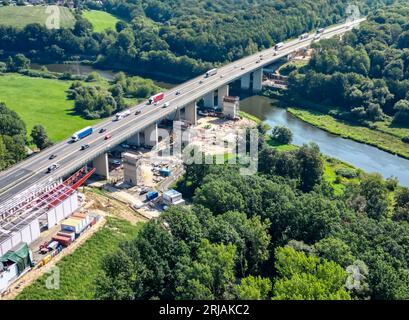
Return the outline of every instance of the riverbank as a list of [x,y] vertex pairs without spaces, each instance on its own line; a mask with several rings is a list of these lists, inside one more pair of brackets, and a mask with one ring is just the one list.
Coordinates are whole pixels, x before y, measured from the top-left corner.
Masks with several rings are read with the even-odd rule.
[[397,177],[403,186],[409,186],[409,161],[403,157],[396,156],[389,152],[384,151],[374,146],[349,139],[345,139],[338,135],[329,133],[329,132],[300,119],[289,112],[283,107],[291,105],[288,103],[281,103],[277,100],[262,96],[250,96],[242,99],[240,103],[240,110],[255,116],[272,127],[279,125],[288,127],[293,133],[293,144],[299,146],[313,142],[317,144],[324,155],[340,160],[364,171],[369,173],[374,172],[380,173],[385,179],[392,176]]
[[322,113],[318,111],[308,110],[297,107],[290,107],[286,110],[293,116],[318,128],[339,136],[376,147],[384,151],[409,159],[409,144],[405,143],[401,140],[403,135],[403,129],[396,129],[393,135],[390,128],[384,124],[376,124],[380,129],[372,129],[363,126],[350,124],[344,121],[336,119],[330,115]]
[[240,111],[239,114],[242,117],[253,121],[257,124],[259,124],[263,121],[262,120],[255,116],[243,111]]
[[[323,155],[323,160],[324,170],[323,177],[324,181],[328,183],[333,189],[335,195],[341,195],[349,184],[358,184],[363,171],[341,160],[329,156]],[[297,150],[299,146],[292,144],[282,144],[278,143],[274,140],[268,135],[266,137],[266,143],[270,146],[276,150],[281,152],[285,152]],[[244,111],[240,111],[240,115],[244,118],[250,119],[258,124],[264,122],[261,119]]]

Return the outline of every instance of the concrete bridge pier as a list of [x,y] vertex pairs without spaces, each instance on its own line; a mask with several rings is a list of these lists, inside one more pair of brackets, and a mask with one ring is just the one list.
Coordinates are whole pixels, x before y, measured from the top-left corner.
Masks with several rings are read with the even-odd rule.
[[96,174],[103,177],[107,179],[109,179],[109,172],[108,155],[107,153],[103,153],[93,160],[93,165],[96,169],[95,174]]
[[253,92],[260,92],[262,89],[262,85],[263,69],[261,68],[255,71],[254,70],[253,77]]
[[223,107],[223,99],[224,97],[229,95],[229,86],[228,84],[223,86],[219,88],[218,89],[218,107],[221,108]]
[[133,136],[131,137],[127,140],[128,144],[138,146],[140,146],[140,134],[139,132],[137,133]]
[[193,102],[184,108],[185,110],[185,120],[192,124],[192,125],[196,125],[197,123],[197,106],[195,101]]
[[241,89],[244,90],[249,90],[250,88],[250,73],[248,73],[244,75],[241,78]]
[[157,123],[155,123],[149,126],[150,127],[145,128],[144,133],[144,142],[146,146],[149,146],[154,147],[158,142],[158,128]]
[[204,106],[207,108],[214,108],[214,91],[210,92],[203,97],[204,101]]
[[176,121],[180,121],[181,119],[181,111],[179,107],[178,107],[175,113],[174,119],[172,120]]

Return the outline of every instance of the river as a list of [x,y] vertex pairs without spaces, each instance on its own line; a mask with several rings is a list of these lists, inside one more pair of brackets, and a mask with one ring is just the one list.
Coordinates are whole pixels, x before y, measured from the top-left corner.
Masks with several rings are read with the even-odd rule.
[[267,123],[272,127],[279,125],[284,125],[291,129],[293,133],[293,142],[296,146],[311,142],[315,142],[319,146],[322,153],[341,160],[350,164],[367,172],[377,172],[386,178],[393,176],[397,177],[402,185],[409,187],[409,160],[391,154],[371,146],[337,136],[329,133],[304,122],[293,116],[284,109],[275,106],[275,100],[260,96],[253,96],[242,99],[240,103],[240,109],[259,118]]
[[[301,145],[305,143],[313,142],[317,143],[320,148],[321,152],[329,156],[339,159],[367,172],[378,172],[386,178],[393,176],[397,177],[402,185],[409,186],[409,160],[393,155],[371,146],[336,136],[302,121],[288,113],[285,110],[274,105],[274,100],[260,96],[245,97],[240,103],[241,110],[253,115],[264,121],[273,127],[277,125],[284,125],[288,127],[292,130],[294,136],[293,143],[296,145]],[[67,72],[79,75],[86,75],[92,72],[96,72],[102,77],[108,80],[112,80],[116,72],[111,70],[103,70],[95,68],[91,66],[78,64],[46,64],[47,70],[55,72]],[[164,88],[169,89],[175,86],[175,84],[154,80],[155,84]],[[31,63],[32,69],[40,69],[42,65]]]

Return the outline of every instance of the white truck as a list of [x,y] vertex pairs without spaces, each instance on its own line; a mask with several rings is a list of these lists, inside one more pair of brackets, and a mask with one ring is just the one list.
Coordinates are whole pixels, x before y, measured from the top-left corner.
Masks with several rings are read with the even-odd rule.
[[282,47],[283,47],[284,43],[282,42],[277,43],[274,47],[276,51],[278,49]]
[[307,33],[302,34],[299,38],[299,40],[309,39],[307,38],[309,38],[309,34]]
[[128,110],[123,111],[118,113],[116,113],[115,118],[116,121],[118,121],[130,115],[130,111]]
[[217,70],[218,72],[217,68],[212,69],[207,71],[205,77],[206,75],[206,78],[214,75],[217,74]]

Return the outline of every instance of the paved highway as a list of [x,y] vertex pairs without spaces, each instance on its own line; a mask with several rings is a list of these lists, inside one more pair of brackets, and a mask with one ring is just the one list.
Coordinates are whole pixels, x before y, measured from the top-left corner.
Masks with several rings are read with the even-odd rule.
[[[62,177],[73,172],[102,153],[106,152],[138,132],[174,112],[178,108],[182,108],[190,103],[198,100],[211,91],[240,78],[245,74],[266,66],[290,53],[309,46],[314,40],[312,34],[310,37],[302,40],[296,39],[287,42],[275,52],[274,48],[270,48],[226,65],[219,68],[216,75],[206,78],[202,75],[186,82],[170,90],[165,92],[165,98],[156,106],[144,103],[131,107],[131,115],[119,121],[107,120],[93,127],[94,133],[73,144],[68,140],[59,143],[39,153],[0,173],[0,204],[22,191],[34,186]],[[361,19],[349,23],[326,28],[320,39],[329,38],[344,33],[365,19]],[[52,173],[46,174],[47,168],[53,163],[57,163],[61,166]],[[91,147],[81,152],[80,147],[84,144],[89,144]],[[161,108],[164,102],[169,102],[170,106],[166,108]],[[51,154],[57,154],[56,158],[52,160],[48,159]],[[104,137],[108,134],[112,135],[111,139],[105,140]],[[101,128],[107,129],[104,133],[98,133]],[[137,110],[142,112],[135,116]],[[263,59],[259,60],[262,54]],[[176,94],[178,90],[180,94]]]

